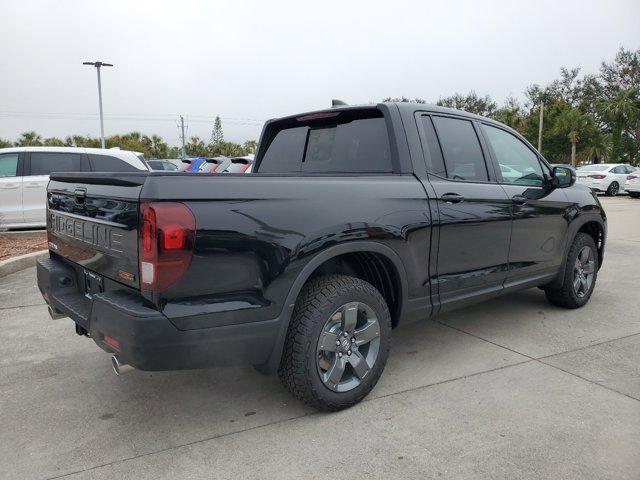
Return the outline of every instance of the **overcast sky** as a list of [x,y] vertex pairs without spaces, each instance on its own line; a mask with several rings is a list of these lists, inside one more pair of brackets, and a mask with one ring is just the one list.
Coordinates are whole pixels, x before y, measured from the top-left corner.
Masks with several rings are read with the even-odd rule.
[[208,118],[221,115],[226,140],[257,139],[264,119],[329,106],[332,97],[354,103],[378,101],[387,96],[418,96],[429,100],[473,89],[501,101],[511,94],[521,98],[523,89],[531,83],[545,83],[557,77],[561,66],[581,66],[585,72],[596,72],[601,61],[611,59],[619,47],[640,48],[640,0],[573,1],[567,0],[523,1],[510,0],[372,1],[164,1],[156,0],[64,1],[0,0],[0,138],[15,140],[22,131],[35,130],[44,136],[65,136],[72,133],[98,135],[96,69],[82,65],[83,60],[103,60],[116,65],[102,71],[106,135],[134,130],[162,135],[170,144],[178,144],[177,115],[183,114],[189,123],[188,135],[198,135],[209,140],[211,125]]

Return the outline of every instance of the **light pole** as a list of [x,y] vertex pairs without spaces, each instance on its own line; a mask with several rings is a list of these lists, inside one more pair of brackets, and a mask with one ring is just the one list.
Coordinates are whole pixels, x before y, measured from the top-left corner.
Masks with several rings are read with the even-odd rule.
[[98,61],[94,62],[83,62],[83,65],[90,65],[95,67],[97,71],[98,90],[99,102],[100,127],[101,133],[101,148],[105,149],[105,140],[104,131],[103,112],[102,102],[101,83],[101,78],[100,71],[101,67],[113,67],[113,64]]

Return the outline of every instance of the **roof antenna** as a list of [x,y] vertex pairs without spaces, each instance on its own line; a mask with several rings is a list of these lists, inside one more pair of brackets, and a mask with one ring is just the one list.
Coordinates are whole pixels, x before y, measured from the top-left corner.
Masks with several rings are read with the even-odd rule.
[[334,99],[332,101],[332,108],[334,107],[343,106],[347,106],[348,104],[342,100]]

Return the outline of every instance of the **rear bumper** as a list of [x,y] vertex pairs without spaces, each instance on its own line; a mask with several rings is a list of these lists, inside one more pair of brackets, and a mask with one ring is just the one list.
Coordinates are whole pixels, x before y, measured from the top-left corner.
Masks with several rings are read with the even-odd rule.
[[[58,259],[47,258],[37,261],[38,286],[48,304],[56,310],[68,316],[87,331],[98,346],[108,352],[117,354],[120,360],[138,369],[150,371],[191,369],[238,364],[262,365],[268,361],[278,337],[280,323],[279,319],[187,331],[179,330],[160,312],[146,305],[142,296],[129,289],[116,290],[95,294],[91,300],[80,291],[76,269]],[[117,349],[105,342],[105,335],[114,339],[120,344]]]

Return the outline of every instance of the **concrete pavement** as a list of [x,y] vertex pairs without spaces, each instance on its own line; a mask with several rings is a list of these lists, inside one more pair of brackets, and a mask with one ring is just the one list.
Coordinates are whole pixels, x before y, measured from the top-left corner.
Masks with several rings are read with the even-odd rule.
[[391,357],[379,384],[362,404],[338,414],[320,414],[298,403],[281,388],[275,378],[262,376],[249,367],[161,373],[136,372],[121,378],[112,375],[108,356],[89,340],[75,335],[70,320],[50,321],[35,283],[34,268],[0,278],[0,478],[15,479],[256,478],[512,478],[640,479],[640,314],[638,310],[640,251],[640,199],[602,199],[609,216],[609,238],[605,260],[592,301],[581,310],[567,311],[549,305],[537,288],[512,295],[394,331]]

